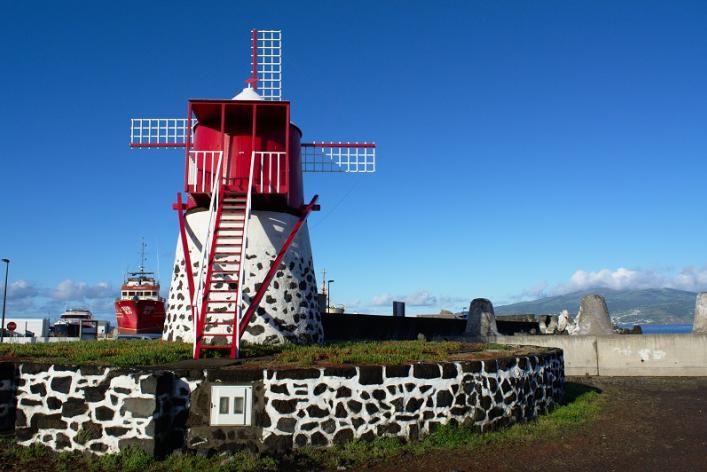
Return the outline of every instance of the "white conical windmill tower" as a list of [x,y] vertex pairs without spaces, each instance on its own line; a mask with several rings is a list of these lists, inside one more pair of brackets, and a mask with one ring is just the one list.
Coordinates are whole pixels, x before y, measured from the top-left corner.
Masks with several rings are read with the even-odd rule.
[[316,343],[323,340],[312,254],[306,219],[310,212],[319,209],[316,195],[308,204],[304,202],[302,172],[332,172],[369,173],[375,171],[375,144],[362,143],[300,143],[302,131],[290,121],[290,102],[282,100],[282,34],[274,30],[252,30],[252,73],[246,88],[232,99],[190,99],[185,119],[133,119],[131,126],[131,148],[185,148],[185,199],[179,192],[174,207],[178,214],[180,232],[178,238],[163,339],[193,341],[195,359],[206,349],[222,349],[237,357],[241,337],[253,343],[277,343],[281,342]]

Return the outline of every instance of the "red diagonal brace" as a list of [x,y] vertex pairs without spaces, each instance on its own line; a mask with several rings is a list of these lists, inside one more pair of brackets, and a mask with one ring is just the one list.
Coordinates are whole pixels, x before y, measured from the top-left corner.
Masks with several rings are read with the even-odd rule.
[[184,211],[184,206],[182,202],[182,194],[177,192],[177,202],[174,207],[178,212],[180,231],[180,238],[181,240],[185,265],[185,275],[187,279],[189,294],[189,303],[191,307],[192,315],[192,320],[194,320],[194,308],[193,304],[194,292],[195,294],[192,268],[186,232],[186,225]]
[[304,209],[299,219],[293,228],[291,232],[270,268],[257,292],[251,301],[249,306],[239,326],[239,335],[241,337],[271,282],[277,270],[285,255],[307,217],[313,209],[319,196],[315,195],[311,201]]

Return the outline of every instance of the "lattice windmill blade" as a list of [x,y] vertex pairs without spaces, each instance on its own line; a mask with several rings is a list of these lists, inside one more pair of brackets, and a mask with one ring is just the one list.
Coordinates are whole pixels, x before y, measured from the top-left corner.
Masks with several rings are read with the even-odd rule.
[[318,143],[305,143],[301,144],[302,152],[301,160],[303,171],[313,173],[373,173],[376,169],[376,145],[372,143],[338,143],[326,142]]
[[272,100],[277,101],[282,100],[282,34],[281,30],[260,30],[252,29],[251,62],[251,77],[248,81],[257,92],[262,97],[266,100]]
[[182,118],[131,118],[130,148],[178,148],[187,147],[187,143],[196,120],[191,119],[191,126],[188,126],[188,119]]

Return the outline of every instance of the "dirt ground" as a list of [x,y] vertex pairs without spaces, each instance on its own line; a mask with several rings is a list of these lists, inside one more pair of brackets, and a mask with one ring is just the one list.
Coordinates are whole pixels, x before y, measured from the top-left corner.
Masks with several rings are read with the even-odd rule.
[[472,453],[462,450],[427,455],[421,458],[405,457],[374,467],[367,467],[366,472],[439,471],[544,471],[598,471],[602,472],[621,471],[707,471],[707,377],[694,378],[570,378],[569,381],[592,386],[600,390],[604,406],[599,417],[557,438],[507,446],[493,446]]

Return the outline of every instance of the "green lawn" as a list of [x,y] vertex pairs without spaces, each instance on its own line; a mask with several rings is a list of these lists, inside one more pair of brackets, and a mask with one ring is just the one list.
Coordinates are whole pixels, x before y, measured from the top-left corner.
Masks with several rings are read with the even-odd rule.
[[[242,356],[248,362],[259,362],[266,366],[291,367],[305,367],[320,364],[398,364],[417,361],[440,361],[448,359],[450,355],[461,351],[504,350],[506,346],[475,344],[465,344],[458,342],[390,341],[336,343],[320,346],[302,346],[290,344],[283,346],[243,345]],[[4,360],[19,359],[30,359],[40,362],[77,364],[86,363],[126,367],[162,365],[192,358],[192,344],[144,340],[104,340],[100,341],[86,341],[28,344],[0,344],[0,355]],[[270,355],[269,359],[261,358]]]

